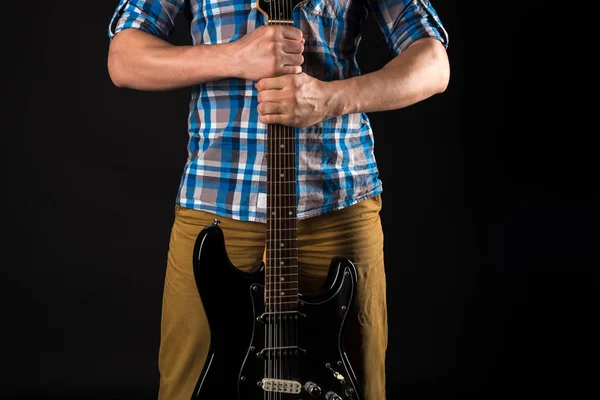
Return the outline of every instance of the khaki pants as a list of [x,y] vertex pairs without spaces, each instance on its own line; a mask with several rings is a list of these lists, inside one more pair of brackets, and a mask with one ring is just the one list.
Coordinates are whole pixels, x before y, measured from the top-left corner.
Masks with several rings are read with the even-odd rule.
[[[325,280],[332,257],[337,255],[349,258],[358,269],[358,290],[354,313],[347,323],[346,338],[346,351],[364,392],[363,400],[385,400],[385,356],[387,345],[387,321],[386,288],[383,251],[383,235],[379,213],[381,209],[381,195],[362,201],[350,207],[313,218],[298,221],[299,291],[306,294],[314,293]],[[195,282],[192,267],[192,255],[194,243],[199,232],[216,218],[213,214],[176,206],[176,213],[171,235],[163,299],[161,337],[159,356],[160,384],[158,400],[189,400],[208,354],[210,334]],[[266,236],[266,224],[240,221],[219,217],[225,237],[228,255],[233,264],[240,269],[249,269],[263,259]]]

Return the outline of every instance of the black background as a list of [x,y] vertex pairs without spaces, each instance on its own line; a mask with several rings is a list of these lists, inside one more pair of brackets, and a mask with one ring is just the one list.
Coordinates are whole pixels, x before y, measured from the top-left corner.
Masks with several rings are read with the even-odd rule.
[[[565,54],[552,36],[559,35],[552,19],[541,17],[540,6],[532,3],[437,1],[435,6],[450,35],[451,82],[446,92],[406,109],[370,114],[376,137],[376,154],[385,191],[383,212],[389,292],[390,336],[388,359],[388,399],[538,397],[552,394],[580,398],[596,378],[594,373],[596,345],[595,323],[600,212],[596,190],[598,161],[588,136],[594,131],[569,115],[568,75],[556,67]],[[2,288],[2,394],[7,397],[127,399],[156,397],[158,379],[157,358],[162,288],[175,193],[186,155],[188,90],[150,93],[115,88],[106,69],[108,23],[117,1],[94,2],[28,2],[5,8],[3,118],[5,242]],[[358,57],[364,73],[378,69],[392,57],[380,33],[370,19]],[[181,20],[172,42],[187,45],[187,29]]]

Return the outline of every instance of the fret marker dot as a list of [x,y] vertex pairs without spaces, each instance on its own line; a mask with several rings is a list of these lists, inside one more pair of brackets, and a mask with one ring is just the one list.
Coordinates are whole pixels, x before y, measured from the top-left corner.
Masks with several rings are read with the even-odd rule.
[[271,214],[274,215],[276,214],[274,210]]
[[284,243],[280,243],[280,247],[284,247]]
[[280,261],[280,265],[284,265],[284,261]]
[[280,147],[283,148],[285,147],[284,144],[281,144]]
[[282,173],[281,172],[280,177],[284,177],[284,174]]
[[290,216],[294,214],[290,211],[289,214]]
[[285,281],[285,277],[281,277],[280,279],[281,281]]
[[281,296],[285,296],[285,292],[282,291],[281,294]]

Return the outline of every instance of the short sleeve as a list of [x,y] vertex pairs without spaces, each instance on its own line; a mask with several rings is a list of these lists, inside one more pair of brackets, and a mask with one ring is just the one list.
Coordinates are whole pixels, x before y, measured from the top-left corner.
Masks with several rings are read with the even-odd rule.
[[385,37],[391,50],[397,55],[418,39],[425,38],[433,38],[439,40],[447,49],[448,43],[448,35],[437,13],[429,0],[367,0],[367,5],[381,31]]
[[120,0],[111,18],[108,30],[109,39],[112,40],[119,31],[130,28],[139,29],[164,39],[168,38],[174,30],[175,26],[174,22],[179,13],[185,9],[185,0]]

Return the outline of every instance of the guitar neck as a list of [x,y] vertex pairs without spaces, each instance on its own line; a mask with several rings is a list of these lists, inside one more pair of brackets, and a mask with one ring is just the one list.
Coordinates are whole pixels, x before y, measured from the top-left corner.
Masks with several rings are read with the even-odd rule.
[[296,185],[296,149],[295,128],[281,125],[268,125],[267,165],[267,244],[265,286],[265,305],[269,311],[292,311],[298,308],[298,269]]

